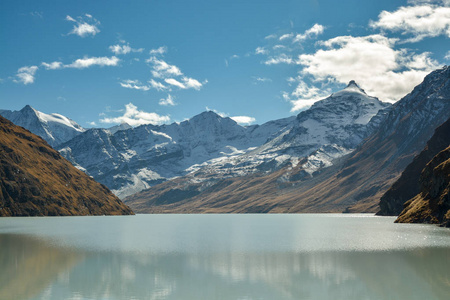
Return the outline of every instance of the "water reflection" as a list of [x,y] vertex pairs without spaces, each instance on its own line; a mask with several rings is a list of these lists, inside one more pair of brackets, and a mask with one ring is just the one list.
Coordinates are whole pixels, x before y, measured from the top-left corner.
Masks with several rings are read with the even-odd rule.
[[205,255],[185,254],[127,254],[115,252],[73,253],[63,249],[49,248],[29,240],[2,236],[1,277],[0,299],[187,299],[446,299],[450,293],[449,271],[450,252],[446,249],[423,249],[409,251],[379,252],[270,253],[222,253]]
[[[141,299],[385,299],[447,299],[450,292],[450,252],[448,232],[429,227],[398,226],[390,223],[376,224],[381,219],[355,221],[346,219],[335,221],[320,220],[317,224],[326,224],[326,227],[307,228],[279,222],[287,218],[270,217],[249,222],[249,218],[230,216],[221,220],[228,220],[218,227],[219,221],[192,221],[195,217],[179,217],[171,221],[161,217],[158,230],[148,226],[154,218],[105,219],[99,218],[73,219],[38,219],[32,227],[29,219],[13,220],[17,226],[0,226],[0,299],[43,299],[47,300],[76,299],[132,300]],[[411,247],[434,236],[430,246],[439,240],[438,247]],[[363,238],[372,231],[381,245],[396,245],[375,250],[373,237]],[[345,243],[351,243],[351,233],[360,245],[343,247]],[[333,233],[349,239],[343,242],[332,238]],[[399,244],[394,235],[401,240],[407,239],[408,243]],[[327,233],[322,233],[331,223],[333,228]],[[263,239],[269,236],[274,238],[268,241]],[[360,221],[366,226],[357,226]],[[76,224],[79,228],[71,229]],[[328,238],[330,245],[325,245]]]

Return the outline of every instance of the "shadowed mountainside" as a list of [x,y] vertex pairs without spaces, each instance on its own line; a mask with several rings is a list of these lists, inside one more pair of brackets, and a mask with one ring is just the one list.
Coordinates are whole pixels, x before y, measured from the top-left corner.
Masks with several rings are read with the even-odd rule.
[[450,145],[434,157],[426,166],[423,170],[420,179],[421,189],[420,193],[405,203],[405,208],[401,213],[396,221],[400,223],[425,223],[440,224],[443,226],[450,227]]
[[450,145],[450,119],[437,128],[432,138],[428,142],[425,148],[406,168],[400,177],[381,198],[380,203],[380,211],[376,214],[381,215],[399,215],[404,208],[404,203],[419,194],[421,189],[420,180],[420,175],[427,164],[435,156]]

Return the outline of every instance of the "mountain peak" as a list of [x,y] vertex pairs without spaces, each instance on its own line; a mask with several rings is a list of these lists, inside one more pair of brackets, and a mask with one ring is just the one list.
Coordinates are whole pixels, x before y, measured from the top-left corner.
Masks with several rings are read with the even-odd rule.
[[364,90],[361,88],[360,87],[354,80],[351,80],[348,84],[346,88],[343,90],[348,91],[353,91],[360,92],[366,94]]

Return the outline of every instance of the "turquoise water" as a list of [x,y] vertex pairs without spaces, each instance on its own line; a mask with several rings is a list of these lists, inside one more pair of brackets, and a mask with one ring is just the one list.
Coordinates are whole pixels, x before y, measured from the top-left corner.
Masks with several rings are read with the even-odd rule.
[[394,218],[368,215],[308,214],[304,215],[147,215],[107,217],[0,218],[0,299],[122,299],[126,300],[145,299],[450,299],[450,230],[430,225],[394,224]]

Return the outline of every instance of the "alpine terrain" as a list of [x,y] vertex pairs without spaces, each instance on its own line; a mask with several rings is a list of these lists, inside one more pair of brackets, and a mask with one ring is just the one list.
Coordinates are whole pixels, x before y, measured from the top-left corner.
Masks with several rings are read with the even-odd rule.
[[[376,109],[371,110],[371,116],[352,101],[339,101],[345,99],[358,99],[364,93],[349,83],[350,91],[345,90],[315,104],[309,110],[299,114],[292,128],[246,155],[251,167],[253,158],[279,152],[281,157],[290,164],[279,164],[280,168],[241,177],[227,178],[220,178],[215,170],[204,168],[195,173],[159,185],[125,199],[125,202],[139,212],[358,212],[375,212],[379,210],[378,206],[380,197],[398,178],[403,170],[424,147],[436,128],[450,117],[450,67],[445,67],[431,73],[409,94],[389,108],[382,109],[375,115]],[[274,156],[273,161],[279,163],[280,157]],[[369,101],[366,107],[377,107]],[[335,105],[326,105],[335,100]],[[298,164],[291,163],[298,159]]]
[[68,215],[110,215],[133,214],[133,212],[105,187],[74,167],[55,150],[50,147],[43,139],[16,125],[0,116],[0,216],[45,216]]

